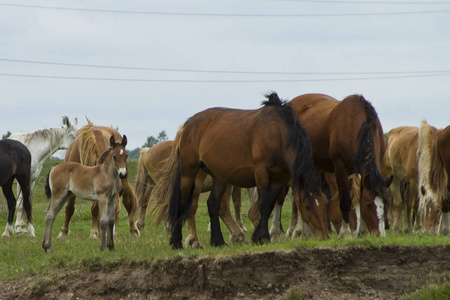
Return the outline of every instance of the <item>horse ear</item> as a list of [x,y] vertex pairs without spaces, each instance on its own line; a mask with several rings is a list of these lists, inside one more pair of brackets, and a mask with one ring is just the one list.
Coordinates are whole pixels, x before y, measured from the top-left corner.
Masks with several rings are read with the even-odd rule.
[[116,143],[115,142],[114,135],[111,135],[110,142],[110,146],[113,148],[114,147]]
[[73,122],[73,124],[77,126],[78,124],[78,120],[76,117]]
[[123,147],[126,147],[127,143],[127,139],[126,135],[123,135],[122,142],[123,143],[121,143]]
[[363,184],[364,182],[364,187],[370,190],[372,187],[372,183],[369,175],[366,175],[364,178]]
[[392,175],[386,179],[385,182],[387,188],[392,184],[393,180],[393,175]]

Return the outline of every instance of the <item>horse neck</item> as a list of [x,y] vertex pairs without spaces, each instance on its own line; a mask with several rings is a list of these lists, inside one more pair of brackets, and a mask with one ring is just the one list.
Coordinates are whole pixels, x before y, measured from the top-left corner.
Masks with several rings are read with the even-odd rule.
[[26,140],[26,145],[29,149],[35,159],[39,161],[45,161],[53,155],[56,151],[61,150],[66,148],[61,147],[63,139],[64,133],[64,128],[51,128],[45,130],[45,134],[30,134]]
[[112,150],[100,166],[103,172],[107,173],[113,177],[115,178],[117,177],[118,179],[119,174],[118,169],[112,158]]

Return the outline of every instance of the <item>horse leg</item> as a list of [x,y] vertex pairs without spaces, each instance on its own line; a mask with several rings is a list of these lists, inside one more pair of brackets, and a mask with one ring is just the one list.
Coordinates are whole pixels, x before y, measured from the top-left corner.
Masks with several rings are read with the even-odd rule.
[[64,194],[60,195],[55,191],[52,190],[52,196],[48,207],[46,211],[45,218],[45,226],[43,242],[42,247],[46,253],[52,253],[52,247],[51,234],[54,221],[59,212],[67,201],[70,199],[72,199],[70,194]]
[[[114,216],[115,204],[114,207],[109,207],[108,203],[110,200],[107,196],[103,195],[102,195],[98,197],[97,206],[98,211],[97,215],[100,217],[99,226],[100,231],[99,232],[100,239],[101,241],[100,250],[103,251],[106,249],[107,244],[107,233],[109,237],[109,234],[110,221],[109,218],[109,212],[112,211],[112,224],[114,224]],[[112,199],[111,202],[113,202]]]
[[450,220],[449,216],[450,210],[450,199],[443,199],[441,202],[441,215],[439,224],[438,233],[440,235],[449,235],[450,233]]
[[[130,233],[131,235],[136,237],[140,236],[140,232],[135,222],[138,205],[137,207],[137,201],[135,193],[134,193],[129,184],[127,180],[128,179],[122,179],[123,192],[122,195],[122,201],[128,213],[128,218],[130,229]],[[148,206],[148,202],[147,200],[147,204]]]
[[194,189],[192,197],[192,205],[191,210],[187,219],[188,235],[185,240],[184,247],[200,248],[204,248],[200,243],[198,234],[197,233],[195,217],[198,206],[198,202],[199,198],[202,188],[202,186],[207,174],[200,170],[197,174],[194,184]]
[[141,231],[145,230],[145,222],[146,214],[148,206],[152,191],[154,187],[154,186],[153,182],[152,184],[145,184],[143,196],[142,194],[138,199],[139,214],[138,219],[136,222],[136,227],[137,227],[139,231]]
[[14,234],[13,223],[16,205],[16,200],[13,193],[12,188],[12,187],[14,179],[13,176],[11,179],[2,186],[3,193],[7,201],[8,209],[8,219],[6,227],[4,233],[2,234],[2,238],[5,237],[10,237]]
[[258,199],[260,215],[260,221],[253,234],[252,237],[253,242],[257,244],[262,244],[270,241],[270,236],[268,228],[268,220],[276,202],[276,198],[282,187],[277,185],[269,185],[268,181],[262,181],[267,183],[262,185],[260,180],[260,184],[258,186]]
[[[227,185],[226,189],[222,197],[220,205],[220,209],[219,213],[220,217],[227,227],[230,232],[230,242],[233,244],[242,243],[246,243],[245,236],[243,231],[240,226],[232,216],[230,208],[230,198],[232,191],[235,187],[231,186],[232,185]],[[239,192],[240,195],[240,189]],[[238,189],[240,188],[235,188]],[[239,209],[240,211],[240,206]]]
[[295,237],[294,236],[294,231],[297,226],[298,222],[298,209],[296,203],[295,205],[295,201],[292,201],[292,211],[291,216],[290,225],[287,231],[286,232],[286,237],[291,238]]
[[395,232],[399,231],[399,225],[401,221],[402,212],[403,208],[402,196],[400,190],[400,184],[401,184],[400,180],[396,177],[394,177],[393,181],[390,187],[392,198],[392,203],[391,207],[393,218],[393,223],[392,228]]
[[289,190],[289,186],[285,187],[287,188],[281,190],[277,197],[273,212],[271,228],[269,232],[271,237],[271,241],[273,241],[277,240],[283,230],[282,228],[281,217],[282,207],[284,203],[285,199],[286,196]]
[[219,215],[221,207],[221,200],[224,194],[227,187],[227,184],[221,181],[214,176],[213,176],[213,186],[210,194],[207,201],[208,211],[210,219],[211,227],[211,237],[210,244],[213,246],[222,246],[226,245],[221,230],[220,226]]
[[67,202],[67,204],[65,210],[65,216],[64,221],[59,234],[57,238],[63,238],[68,236],[69,232],[69,224],[72,216],[73,216],[75,209],[75,197],[76,196],[72,195]]
[[94,239],[99,237],[99,232],[101,229],[101,227],[99,231],[99,226],[101,219],[99,212],[99,203],[97,202],[93,202],[91,208],[92,221],[92,225],[90,234],[90,238],[92,238]]
[[351,236],[351,231],[349,221],[349,217],[352,201],[349,191],[348,178],[349,175],[344,167],[343,163],[339,162],[335,162],[335,176],[339,192],[340,208],[342,214],[343,220],[342,226],[339,235],[340,237],[344,237]]
[[243,221],[241,212],[242,202],[242,197],[241,188],[236,186],[233,186],[232,192],[232,196],[233,206],[235,210],[235,219],[238,224],[243,232],[247,232],[247,230],[245,226]]
[[107,248],[110,250],[114,250],[114,240],[116,221],[116,216],[115,212],[117,208],[119,201],[117,201],[117,195],[111,195],[107,204],[107,230],[106,234],[107,244]]
[[20,186],[22,192],[23,200],[23,208],[25,211],[27,217],[28,225],[28,229],[27,231],[30,237],[36,237],[35,234],[35,230],[32,224],[32,208],[30,198],[31,191],[30,186],[30,179],[28,175],[23,175],[25,176],[17,176],[17,181]]

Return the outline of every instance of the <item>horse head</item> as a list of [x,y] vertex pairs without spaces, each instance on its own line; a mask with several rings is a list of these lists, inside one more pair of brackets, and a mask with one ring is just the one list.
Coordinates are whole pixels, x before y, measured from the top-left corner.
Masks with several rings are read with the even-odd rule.
[[127,176],[127,160],[128,154],[125,148],[127,144],[127,139],[126,135],[123,135],[122,142],[120,143],[116,143],[115,139],[113,134],[110,139],[111,152],[112,152],[114,162],[118,171],[120,179],[125,179]]
[[321,191],[317,193],[303,193],[302,202],[301,200],[299,208],[303,221],[307,223],[312,231],[313,235],[321,239],[328,239],[329,237],[327,223],[327,204],[328,200],[325,194]]
[[64,117],[63,121],[63,125],[61,127],[63,132],[61,137],[59,149],[67,149],[72,142],[75,138],[78,128],[77,124],[78,122],[76,117],[73,121],[74,122],[70,122],[68,118]]

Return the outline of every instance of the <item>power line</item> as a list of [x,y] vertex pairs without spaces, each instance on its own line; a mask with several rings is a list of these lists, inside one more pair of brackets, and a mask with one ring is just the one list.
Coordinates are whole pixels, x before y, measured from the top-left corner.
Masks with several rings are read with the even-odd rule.
[[53,62],[45,61],[23,60],[16,59],[0,58],[0,61],[19,63],[29,63],[34,64],[55,65],[59,66],[82,67],[115,69],[141,70],[146,71],[158,71],[175,72],[198,73],[246,74],[287,75],[382,75],[405,74],[403,75],[419,74],[442,73],[450,73],[450,70],[432,70],[426,71],[422,70],[418,71],[393,71],[353,72],[314,72],[294,71],[290,72],[272,71],[259,71],[225,70],[188,69],[172,68],[158,68],[144,67],[122,66],[103,65],[91,64],[79,64],[73,63]]
[[140,11],[120,10],[76,8],[49,6],[27,5],[20,4],[0,3],[0,6],[4,6],[26,8],[46,9],[57,10],[79,11],[84,12],[120,13],[127,14],[165,15],[172,16],[190,16],[213,17],[286,17],[337,17],[360,16],[369,16],[392,15],[406,15],[429,14],[434,14],[449,13],[450,9],[437,10],[419,11],[380,12],[358,13],[346,13],[338,14],[334,13],[314,14],[247,14],[209,13],[169,12],[155,11]]
[[337,81],[353,81],[370,80],[393,79],[402,79],[413,78],[430,77],[449,76],[450,72],[446,73],[418,74],[395,76],[385,76],[365,77],[343,78],[330,78],[308,79],[285,79],[263,80],[213,80],[181,79],[155,79],[133,78],[111,78],[89,77],[63,76],[42,75],[22,74],[0,73],[0,76],[13,77],[33,78],[52,79],[88,80],[89,81],[110,81],[137,82],[182,83],[278,83],[301,82],[314,82]]
[[[369,4],[373,5],[374,4],[403,5],[441,5],[441,4],[445,5],[449,5],[450,3],[450,2],[446,1],[361,1],[339,0],[285,0],[283,1],[297,2],[316,3],[339,4]],[[281,0],[277,0],[275,1],[279,1]]]

